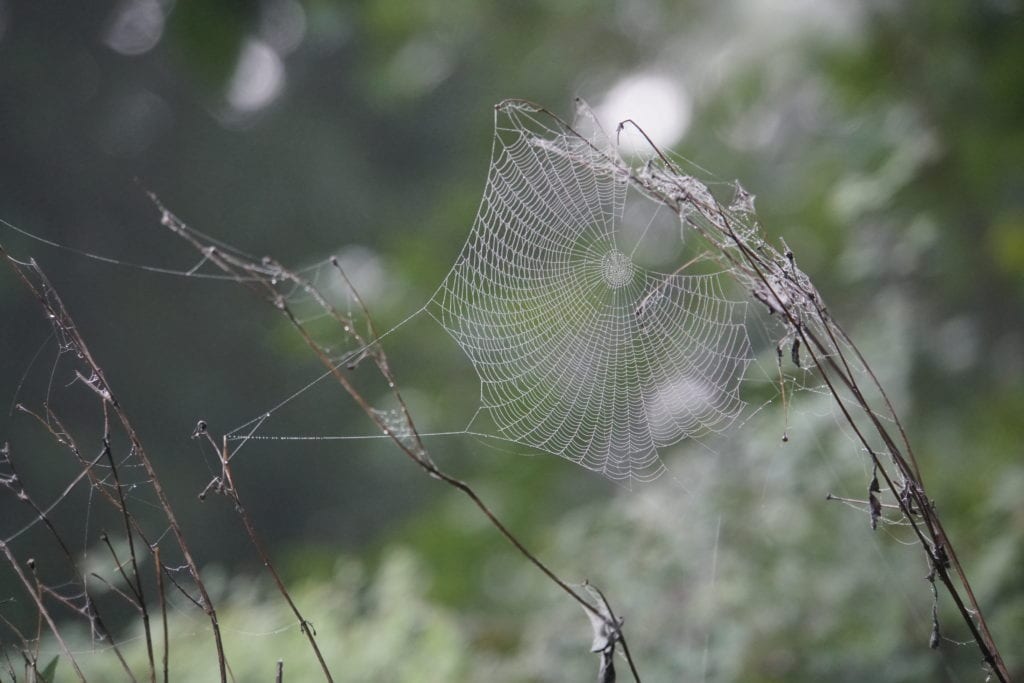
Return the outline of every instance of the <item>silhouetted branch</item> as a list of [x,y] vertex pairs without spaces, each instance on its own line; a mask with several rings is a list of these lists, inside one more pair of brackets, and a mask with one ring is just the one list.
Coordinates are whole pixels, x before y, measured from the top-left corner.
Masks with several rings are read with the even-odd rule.
[[257,534],[252,518],[243,504],[232,474],[226,438],[219,447],[207,430],[206,422],[200,421],[200,425],[193,434],[193,438],[205,437],[218,455],[222,473],[210,483],[199,497],[204,498],[207,491],[212,490],[224,495],[230,499],[244,526],[248,538],[260,557],[262,563],[271,576],[277,588],[298,621],[302,633],[306,638],[314,652],[325,678],[329,683],[333,683],[333,677],[316,640],[315,630],[310,622],[302,615],[271,560],[268,552]]
[[[142,466],[148,477],[149,485],[156,496],[161,510],[184,558],[192,579],[202,599],[198,602],[210,621],[216,648],[220,679],[226,683],[228,676],[227,663],[216,612],[172,507],[148,455],[129,417],[114,395],[103,370],[95,360],[58,294],[35,262],[22,263],[11,257],[0,246],[0,255],[25,287],[38,301],[45,317],[52,326],[63,348],[72,351],[85,370],[77,373],[77,378],[99,398],[104,412],[105,438],[109,431],[107,427],[107,410],[111,411],[127,437],[132,454]],[[133,529],[151,548],[156,544],[150,543],[138,522],[128,511],[125,501],[111,494],[89,465],[86,469],[94,490],[101,492],[123,515],[131,549]],[[37,420],[49,431],[58,443],[70,449],[81,462],[85,460],[70,434],[59,423],[48,408],[46,420],[36,414]],[[151,677],[155,680],[156,673],[150,644]],[[133,574],[139,577],[136,560],[133,564]],[[141,592],[141,581],[132,590]],[[46,614],[40,600],[40,615]],[[18,566],[11,555],[12,565]],[[135,558],[133,548],[130,554]]]

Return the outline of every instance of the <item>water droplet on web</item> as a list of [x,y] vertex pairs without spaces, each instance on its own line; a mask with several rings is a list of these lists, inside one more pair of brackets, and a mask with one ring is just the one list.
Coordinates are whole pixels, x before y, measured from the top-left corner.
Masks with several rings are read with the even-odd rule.
[[734,197],[728,209],[734,213],[747,214],[751,214],[755,213],[755,202],[756,196],[752,194],[743,188],[738,181],[734,183],[735,191]]

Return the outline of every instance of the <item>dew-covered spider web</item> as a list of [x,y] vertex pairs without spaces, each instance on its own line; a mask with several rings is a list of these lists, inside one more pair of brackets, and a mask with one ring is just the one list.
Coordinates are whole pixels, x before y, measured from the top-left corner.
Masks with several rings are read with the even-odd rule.
[[[512,102],[497,109],[493,154],[484,195],[472,231],[454,266],[426,308],[466,353],[479,376],[481,409],[491,418],[500,437],[567,458],[616,480],[647,480],[663,472],[659,449],[688,437],[726,428],[744,406],[738,390],[752,353],[743,322],[745,303],[729,300],[722,288],[721,274],[657,273],[638,266],[620,238],[629,182],[613,146],[584,106],[573,130],[558,130],[543,124],[530,105]],[[574,129],[592,131],[583,138]]]
[[[660,454],[672,443],[726,430],[746,406],[739,392],[752,357],[743,297],[758,289],[727,263],[701,254],[680,264],[678,246],[692,235],[685,208],[714,228],[718,215],[734,217],[731,227],[748,237],[750,221],[737,218],[749,210],[749,196],[736,186],[736,201],[727,208],[718,204],[705,184],[687,175],[666,176],[659,166],[620,156],[615,134],[608,135],[586,104],[578,102],[575,123],[566,124],[548,111],[519,99],[496,105],[492,155],[483,196],[473,226],[452,267],[427,303],[390,329],[363,335],[364,344],[337,355],[335,369],[358,366],[383,339],[423,313],[439,323],[466,355],[480,383],[477,410],[461,429],[416,434],[420,436],[467,435],[501,440],[562,457],[619,482],[652,480],[665,470]],[[249,263],[243,281],[264,281],[280,292],[280,303],[300,312],[305,305],[311,317],[325,316],[326,299],[310,296],[329,277],[337,288],[337,273],[328,262],[295,271],[307,284],[281,276],[286,271],[268,261],[260,262],[182,224],[164,210],[164,225],[206,243],[203,260],[185,272],[147,266],[146,270],[197,277],[239,279],[211,268],[211,255],[232,253]],[[332,373],[327,373],[226,434],[229,441],[304,438],[265,434],[268,418]],[[651,260],[645,252],[657,211],[670,224],[668,258]],[[407,417],[380,411],[384,434],[312,438],[411,438]],[[670,195],[684,188],[686,201]],[[660,153],[651,145],[650,160]]]

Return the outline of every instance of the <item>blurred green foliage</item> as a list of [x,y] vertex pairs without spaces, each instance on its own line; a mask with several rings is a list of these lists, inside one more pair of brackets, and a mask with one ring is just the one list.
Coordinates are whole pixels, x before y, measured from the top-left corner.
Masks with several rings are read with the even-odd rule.
[[[599,103],[617,81],[637,72],[658,72],[676,81],[692,105],[692,125],[675,148],[725,180],[737,177],[758,196],[759,215],[770,237],[784,236],[842,324],[862,346],[908,423],[921,465],[1011,669],[1024,676],[1024,467],[1024,8],[1013,0],[887,3],[632,0],[628,2],[502,3],[295,0],[77,3],[0,1],[0,217],[62,244],[129,262],[187,268],[192,255],[162,231],[143,191],[150,188],[186,222],[245,250],[300,265],[338,252],[370,266],[370,302],[379,328],[386,329],[423,304],[448,270],[472,222],[488,165],[492,104],[506,97],[528,97],[565,113],[574,94]],[[631,646],[647,681],[980,680],[977,651],[943,602],[947,641],[938,653],[927,650],[931,603],[920,550],[902,546],[900,529],[870,533],[866,514],[824,501],[826,492],[863,499],[869,475],[857,449],[839,430],[824,397],[808,392],[794,396],[789,444],[779,444],[784,419],[777,400],[728,438],[670,449],[670,475],[654,486],[622,491],[569,463],[464,439],[430,442],[438,459],[472,483],[522,538],[570,581],[594,580],[626,618]],[[596,669],[585,616],[507,546],[466,501],[429,481],[385,443],[253,443],[236,466],[241,489],[340,680],[590,681]],[[267,680],[283,658],[287,680],[314,680],[315,662],[274,592],[269,591],[231,509],[218,501],[194,502],[211,472],[187,437],[199,417],[223,432],[276,403],[317,374],[315,360],[272,312],[230,286],[155,276],[54,250],[0,227],[0,242],[18,258],[36,257],[57,286],[155,455],[201,562],[224,576],[217,590],[237,680]],[[460,429],[476,409],[477,381],[458,349],[438,327],[419,323],[387,340],[400,379],[427,429]],[[0,399],[38,401],[45,397],[52,346],[30,365],[49,329],[7,271],[0,274]],[[371,424],[329,386],[289,409],[273,432],[316,434],[366,433]],[[172,671],[176,680],[208,680],[216,668],[204,621],[175,613]],[[29,480],[43,482],[57,470],[30,423],[3,413],[0,440],[13,443]],[[29,615],[15,587],[0,570],[0,612]],[[82,659],[97,680],[117,680],[111,660],[100,649]],[[246,54],[265,79],[280,69],[277,83],[240,78]],[[77,519],[90,503],[75,499],[56,512]],[[49,557],[29,536],[17,551]],[[94,427],[94,415],[68,415],[72,422]],[[770,379],[774,361],[767,347],[761,363]],[[131,661],[143,662],[140,642],[133,640]]]

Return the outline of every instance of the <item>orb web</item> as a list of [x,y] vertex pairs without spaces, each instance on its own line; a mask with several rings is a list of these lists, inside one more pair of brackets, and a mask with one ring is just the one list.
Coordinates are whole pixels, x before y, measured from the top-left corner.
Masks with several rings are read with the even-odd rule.
[[616,480],[651,480],[664,470],[658,450],[683,439],[726,428],[743,407],[738,388],[751,356],[743,318],[745,303],[727,299],[718,274],[662,274],[639,267],[619,245],[618,234],[630,180],[627,168],[584,108],[576,124],[593,132],[587,137],[543,125],[530,105],[507,102],[496,111],[494,146],[486,187],[473,228],[454,266],[426,308],[466,353],[481,382],[481,411],[489,415],[502,438],[561,456]]

